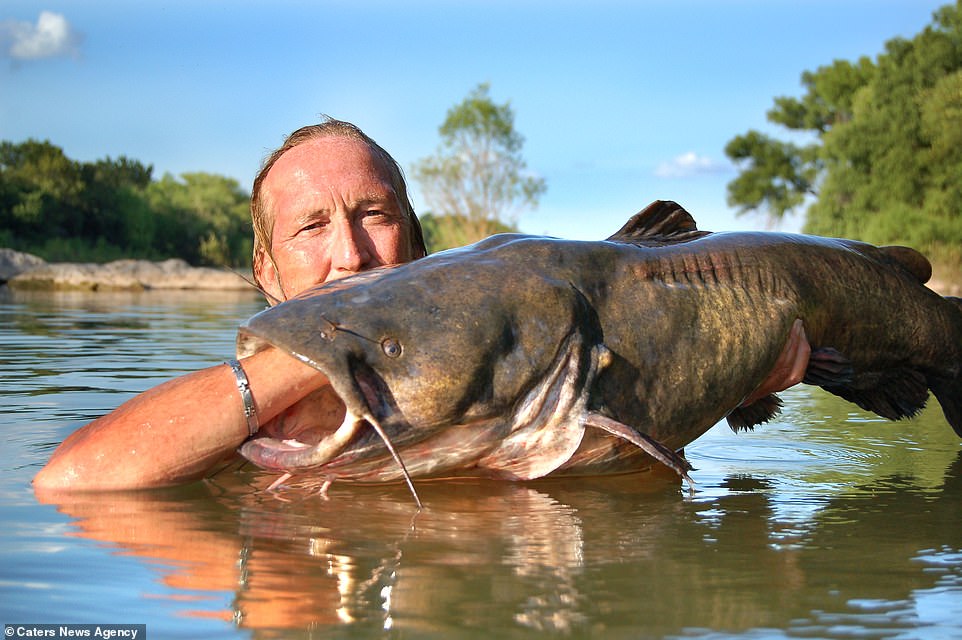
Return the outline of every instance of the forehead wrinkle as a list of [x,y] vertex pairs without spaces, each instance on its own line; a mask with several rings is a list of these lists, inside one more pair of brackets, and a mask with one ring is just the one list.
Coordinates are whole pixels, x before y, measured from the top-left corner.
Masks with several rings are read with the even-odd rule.
[[[379,188],[365,188],[357,190],[357,195],[354,188],[344,189],[332,184],[328,184],[328,191],[332,201],[340,204],[349,212],[370,204],[385,204],[397,206],[397,197],[390,183],[377,179]],[[326,210],[326,207],[317,207],[318,210]]]
[[[296,155],[300,150],[296,146],[281,157],[271,171],[264,185],[265,199],[271,208],[272,222],[276,224],[277,206],[287,207],[296,219],[309,219],[326,213],[330,214],[342,207],[349,211],[371,204],[380,204],[403,211],[402,205],[383,162],[367,148],[362,149],[369,162],[360,170],[354,172],[354,180],[346,184],[335,179],[330,175],[328,166],[318,172],[314,166],[302,166]],[[277,176],[277,171],[282,169],[287,172],[286,178],[282,177],[280,184],[273,184]],[[292,158],[298,161],[290,166]]]

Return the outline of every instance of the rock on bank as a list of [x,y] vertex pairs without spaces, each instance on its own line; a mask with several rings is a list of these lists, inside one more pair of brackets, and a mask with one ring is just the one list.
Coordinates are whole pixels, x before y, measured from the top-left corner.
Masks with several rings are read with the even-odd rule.
[[224,269],[191,266],[183,260],[173,259],[156,262],[144,260],[120,260],[102,264],[86,263],[49,263],[36,256],[0,247],[0,284],[5,283],[12,288],[27,289],[136,290],[159,289],[197,289],[236,290],[251,289],[251,285],[244,281],[239,275]]

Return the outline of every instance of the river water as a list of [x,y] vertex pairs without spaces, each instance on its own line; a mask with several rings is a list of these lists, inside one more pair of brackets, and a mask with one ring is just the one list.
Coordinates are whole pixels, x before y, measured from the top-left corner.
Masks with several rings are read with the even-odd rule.
[[67,434],[136,393],[176,375],[230,358],[236,324],[264,306],[254,295],[234,293],[14,293],[0,288],[0,427],[5,443],[0,465],[0,623],[146,624],[148,638],[522,638],[537,635],[618,638],[962,638],[962,449],[935,402],[916,420],[888,424],[818,390],[800,387],[786,392],[783,418],[744,435],[718,425],[686,451],[696,470],[694,496],[669,474],[645,473],[611,478],[546,480],[527,484],[486,481],[431,482],[418,485],[426,508],[418,514],[404,485],[371,487],[334,484],[327,499],[295,491],[265,494],[260,471],[228,468],[206,481],[166,490],[86,495],[41,504],[29,481]]

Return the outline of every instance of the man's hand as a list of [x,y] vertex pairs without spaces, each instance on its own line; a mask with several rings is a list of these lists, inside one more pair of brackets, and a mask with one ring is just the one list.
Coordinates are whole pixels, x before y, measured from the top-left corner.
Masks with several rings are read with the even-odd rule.
[[346,407],[341,399],[329,384],[325,384],[278,414],[275,418],[262,425],[258,433],[280,440],[297,440],[306,444],[315,445],[338,429],[346,416]]
[[770,394],[778,392],[800,383],[803,379],[808,365],[811,349],[805,333],[802,319],[796,319],[793,324],[784,347],[770,374],[752,394],[743,402],[742,406],[748,405]]

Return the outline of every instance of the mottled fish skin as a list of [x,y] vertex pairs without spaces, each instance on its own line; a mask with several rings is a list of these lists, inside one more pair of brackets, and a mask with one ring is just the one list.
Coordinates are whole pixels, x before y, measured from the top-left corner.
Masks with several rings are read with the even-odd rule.
[[[773,395],[746,408],[740,405],[770,373],[795,319],[801,319],[813,350],[807,380],[886,418],[897,419],[919,412],[932,389],[953,429],[962,436],[962,305],[958,299],[941,297],[924,286],[930,272],[928,261],[912,249],[801,235],[758,232],[712,233],[698,230],[690,214],[673,202],[657,201],[605,241],[583,242],[507,233],[402,266],[380,269],[320,286],[249,319],[238,333],[239,356],[273,345],[325,372],[352,416],[368,416],[394,445],[413,477],[483,474],[523,480],[553,473],[592,474],[623,472],[647,467],[655,456],[684,474],[685,462],[675,454],[726,416],[734,428],[750,428],[773,417],[780,403]],[[405,475],[376,432],[353,424],[313,446],[292,447],[262,436],[246,442],[240,453],[260,466],[325,480],[394,481]]]

